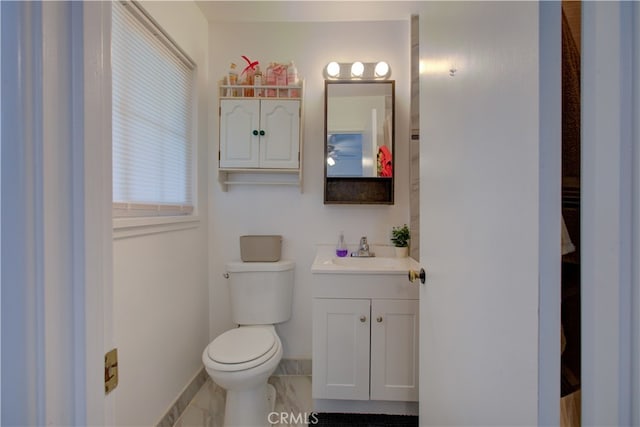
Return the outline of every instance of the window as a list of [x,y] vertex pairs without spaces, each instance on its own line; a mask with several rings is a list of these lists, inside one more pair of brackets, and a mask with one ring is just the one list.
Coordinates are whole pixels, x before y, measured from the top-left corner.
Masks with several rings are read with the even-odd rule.
[[116,1],[112,5],[112,100],[113,164],[113,212],[115,217],[174,215],[185,215],[193,212],[194,164],[192,145],[193,135],[195,65],[136,3]]

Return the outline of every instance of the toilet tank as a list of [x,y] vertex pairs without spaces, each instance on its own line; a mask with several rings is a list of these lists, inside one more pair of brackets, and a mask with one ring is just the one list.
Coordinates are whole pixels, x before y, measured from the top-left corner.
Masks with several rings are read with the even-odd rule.
[[293,296],[294,272],[295,262],[288,260],[282,260],[275,262],[232,262],[225,264],[229,279],[230,298],[232,318],[233,322],[242,325],[276,324],[289,320],[291,316]]

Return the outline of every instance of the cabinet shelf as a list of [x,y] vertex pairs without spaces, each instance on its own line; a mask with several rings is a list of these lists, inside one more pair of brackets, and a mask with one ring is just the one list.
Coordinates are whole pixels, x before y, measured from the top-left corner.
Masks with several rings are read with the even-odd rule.
[[228,191],[228,186],[296,186],[300,188],[301,194],[303,190],[302,181],[302,175],[300,169],[251,169],[225,168],[218,171],[219,176],[218,179],[224,192]]

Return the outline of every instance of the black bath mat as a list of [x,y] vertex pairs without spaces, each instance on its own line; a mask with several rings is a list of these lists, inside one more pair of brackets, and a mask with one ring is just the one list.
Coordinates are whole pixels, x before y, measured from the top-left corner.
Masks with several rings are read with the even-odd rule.
[[310,417],[309,422],[310,426],[314,425],[320,427],[416,427],[419,425],[418,420],[418,416],[400,415],[374,414],[331,413],[314,413],[317,423],[313,424],[313,416]]

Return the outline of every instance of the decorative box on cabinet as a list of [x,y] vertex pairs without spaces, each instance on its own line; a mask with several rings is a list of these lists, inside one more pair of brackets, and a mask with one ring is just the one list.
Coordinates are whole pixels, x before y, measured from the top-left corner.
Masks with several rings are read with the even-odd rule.
[[[225,191],[228,185],[248,184],[259,185],[298,185],[302,192],[302,97],[231,97],[221,96],[219,111],[219,179]],[[242,94],[242,86],[221,86],[221,94],[226,94],[229,88],[238,88],[236,93]],[[281,92],[301,94],[301,86],[294,92],[290,89],[281,89],[275,93],[279,96]],[[271,86],[261,86],[262,90],[254,90],[254,93],[262,93]]]
[[393,401],[418,401],[418,300],[313,298],[313,398],[320,399],[378,400]]

